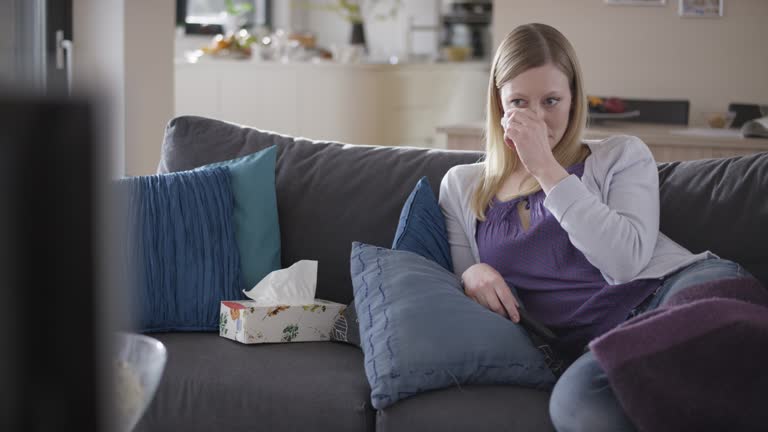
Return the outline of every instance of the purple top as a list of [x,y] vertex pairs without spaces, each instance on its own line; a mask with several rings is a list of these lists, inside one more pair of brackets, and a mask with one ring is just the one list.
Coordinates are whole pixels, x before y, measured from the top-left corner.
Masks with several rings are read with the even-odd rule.
[[[495,198],[486,213],[486,220],[477,224],[476,238],[481,262],[488,264],[499,272],[508,284],[516,290],[520,301],[532,316],[551,328],[561,339],[566,349],[580,349],[592,339],[611,329],[626,319],[633,308],[637,306],[660,285],[660,279],[641,279],[618,285],[609,285],[601,274],[570,241],[567,233],[544,206],[545,192],[540,191],[526,197],[519,197],[503,202]],[[519,200],[526,200],[530,211],[530,224],[527,230],[523,229],[517,210]],[[584,168],[584,162],[568,167],[567,172],[581,178]],[[595,221],[595,229],[600,229],[599,221]]]

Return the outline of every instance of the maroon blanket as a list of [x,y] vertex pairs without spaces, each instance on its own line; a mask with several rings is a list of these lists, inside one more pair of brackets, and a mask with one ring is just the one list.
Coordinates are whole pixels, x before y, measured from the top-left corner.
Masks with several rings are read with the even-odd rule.
[[768,431],[768,292],[757,280],[750,278],[733,278],[704,283],[687,289],[672,297],[667,305],[630,320],[591,342],[589,346],[606,372],[617,397],[627,413],[640,431],[704,431],[713,430]]

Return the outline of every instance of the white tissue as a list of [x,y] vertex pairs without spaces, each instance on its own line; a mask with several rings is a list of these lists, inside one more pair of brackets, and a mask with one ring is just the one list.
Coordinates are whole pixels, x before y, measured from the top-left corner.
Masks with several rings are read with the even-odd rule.
[[295,263],[289,268],[273,271],[264,278],[249,291],[243,290],[246,296],[256,302],[258,306],[290,305],[289,306],[314,304],[317,279],[317,273],[318,261],[303,260]]

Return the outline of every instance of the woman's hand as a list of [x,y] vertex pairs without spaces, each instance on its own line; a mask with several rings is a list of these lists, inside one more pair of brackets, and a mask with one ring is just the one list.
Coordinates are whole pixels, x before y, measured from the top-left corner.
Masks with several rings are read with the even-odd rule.
[[462,275],[465,294],[481,305],[504,317],[509,318],[514,322],[519,322],[518,303],[507,284],[499,273],[489,265],[482,263],[471,265]]
[[513,109],[504,113],[501,122],[505,132],[504,139],[506,145],[515,150],[526,171],[532,175],[539,183],[546,194],[558,183],[568,175],[567,171],[558,163],[553,154],[549,139],[550,132],[548,126],[537,112],[527,109]]

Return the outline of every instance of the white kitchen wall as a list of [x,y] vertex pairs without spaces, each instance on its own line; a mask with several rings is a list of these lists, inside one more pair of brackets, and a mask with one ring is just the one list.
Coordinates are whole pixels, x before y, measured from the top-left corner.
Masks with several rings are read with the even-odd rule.
[[542,22],[558,28],[573,44],[578,53],[588,93],[633,98],[681,98],[691,100],[691,125],[704,123],[700,112],[725,110],[729,102],[768,103],[768,0],[724,0],[724,16],[719,18],[682,18],[677,15],[678,0],[667,0],[663,7],[639,7],[607,5],[601,0],[505,0],[494,2],[492,30],[495,48],[507,33],[518,25],[531,22]]

